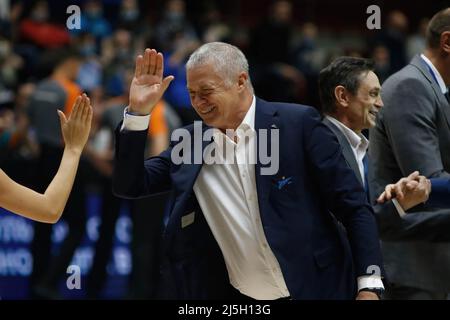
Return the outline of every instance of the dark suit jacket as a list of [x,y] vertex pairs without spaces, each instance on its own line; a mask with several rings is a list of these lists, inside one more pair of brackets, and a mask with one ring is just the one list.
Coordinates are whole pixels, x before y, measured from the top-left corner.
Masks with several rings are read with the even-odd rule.
[[[382,97],[384,105],[378,115],[375,126],[370,132],[371,143],[369,152],[372,162],[369,172],[369,183],[372,194],[372,200],[381,193],[386,185],[395,182],[416,170],[429,178],[436,177],[448,178],[450,170],[450,106],[423,60],[417,55],[407,66],[387,79],[382,86]],[[450,243],[450,208],[439,209],[424,205],[415,208],[402,220],[396,212],[380,211],[378,207],[374,208],[378,218],[380,233],[383,242],[382,247],[387,277],[396,284],[429,290],[435,292],[450,292]]]
[[[356,293],[356,277],[372,273],[373,267],[382,265],[375,219],[371,208],[367,203],[365,193],[351,170],[347,166],[336,138],[321,121],[318,112],[313,108],[294,104],[270,103],[256,99],[255,129],[279,128],[279,172],[273,176],[261,175],[262,165],[259,160],[255,167],[256,183],[261,219],[267,240],[280,265],[288,289],[293,299],[353,299]],[[175,143],[159,156],[142,161],[146,132],[117,131],[115,167],[113,182],[114,193],[122,197],[134,198],[171,189],[171,197],[166,215],[164,237],[164,261],[161,269],[167,296],[173,298],[224,298],[224,291],[229,282],[222,254],[206,222],[193,190],[193,186],[202,164],[174,164],[171,160],[171,151]],[[182,217],[196,211],[196,222],[182,229]],[[347,230],[348,238],[344,239],[330,211],[340,220]],[[292,182],[279,189],[277,182],[283,177],[292,177]],[[191,125],[188,129],[192,134],[193,129]],[[210,142],[203,142],[204,147]]]
[[437,207],[450,207],[450,178],[431,178],[432,191],[426,205]]

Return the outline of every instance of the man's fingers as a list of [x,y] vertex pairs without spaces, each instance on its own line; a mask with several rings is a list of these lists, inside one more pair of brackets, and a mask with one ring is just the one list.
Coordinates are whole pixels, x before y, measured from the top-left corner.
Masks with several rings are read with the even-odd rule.
[[426,184],[428,179],[424,176],[419,176],[419,183],[422,184]]
[[385,200],[389,201],[390,199],[391,201],[392,195],[391,191],[393,186],[393,185],[388,185],[385,187],[384,196]]
[[168,76],[164,78],[162,82],[162,92],[164,93],[166,89],[167,89],[170,84],[173,79],[174,81],[174,76]]
[[417,180],[419,176],[419,171],[414,171],[414,172],[410,174],[407,178],[409,180]]
[[410,191],[411,191],[415,189],[419,186],[419,182],[415,180],[411,181],[408,181],[406,184],[406,189]]
[[142,74],[149,74],[150,66],[150,58],[151,50],[147,48],[144,53],[143,62]]
[[162,78],[163,76],[164,57],[163,57],[162,53],[158,53],[156,57],[156,68],[155,73],[158,77]]
[[419,183],[421,187],[425,192],[427,198],[431,190],[431,184],[429,180],[424,176],[420,176],[419,179]]
[[377,202],[381,204],[385,202],[386,198],[386,193],[385,191],[378,197]]
[[155,75],[156,73],[157,65],[156,67],[157,61],[157,54],[156,50],[152,49],[150,52],[150,60],[149,69],[148,73],[151,75]]
[[402,199],[404,195],[403,192],[403,188],[405,187],[406,183],[406,178],[405,180],[401,179],[400,181],[401,182],[394,185],[394,191],[398,199]]
[[143,71],[143,69],[144,59],[142,55],[138,55],[136,59],[135,73],[135,77],[138,77],[142,75]]

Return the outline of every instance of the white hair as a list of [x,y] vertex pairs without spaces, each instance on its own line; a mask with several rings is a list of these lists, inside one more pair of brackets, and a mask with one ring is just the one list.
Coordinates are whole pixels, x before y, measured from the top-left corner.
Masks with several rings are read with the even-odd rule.
[[189,70],[193,68],[207,64],[211,64],[215,69],[215,70],[224,80],[230,86],[237,78],[240,73],[243,72],[247,73],[248,77],[247,87],[252,88],[249,73],[249,65],[247,59],[240,49],[233,45],[221,42],[211,42],[203,45],[193,52],[186,64],[186,69]]

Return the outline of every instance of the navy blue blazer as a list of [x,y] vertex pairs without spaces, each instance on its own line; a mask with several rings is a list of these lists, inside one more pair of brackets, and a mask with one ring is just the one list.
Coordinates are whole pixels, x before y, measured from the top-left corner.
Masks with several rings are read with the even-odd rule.
[[450,207],[450,178],[434,178],[430,179],[432,187],[430,196],[427,202],[427,205],[437,207]]
[[[258,159],[255,169],[257,190],[261,219],[267,240],[280,265],[288,289],[293,299],[354,299],[357,291],[356,280],[358,276],[370,274],[383,269],[375,218],[363,189],[352,171],[347,165],[335,136],[321,121],[319,114],[314,108],[302,105],[282,103],[271,103],[256,98],[255,129],[279,128],[279,171],[273,176],[261,175],[260,169],[264,167]],[[120,125],[116,131],[116,146],[113,190],[116,195],[126,198],[136,198],[170,190],[171,194],[166,212],[161,271],[163,298],[191,299],[226,298],[229,281],[222,254],[206,222],[193,190],[193,186],[201,168],[202,164],[174,164],[171,160],[171,151],[176,142],[158,156],[143,161],[146,131],[119,131]],[[195,222],[186,227],[182,228],[182,217],[195,211]],[[286,178],[291,178],[291,183],[283,184],[277,183]],[[338,224],[337,219],[345,226],[345,232]],[[202,143],[203,149],[211,142]],[[193,131],[193,126],[188,126],[188,130]]]

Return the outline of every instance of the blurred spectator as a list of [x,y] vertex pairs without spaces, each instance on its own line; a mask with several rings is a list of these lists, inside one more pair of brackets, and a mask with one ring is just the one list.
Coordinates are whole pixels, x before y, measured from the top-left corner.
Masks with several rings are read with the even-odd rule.
[[317,106],[319,105],[318,92],[318,76],[326,61],[326,52],[317,42],[319,35],[319,31],[317,25],[311,22],[306,22],[301,28],[300,39],[294,43],[294,64],[299,70],[305,78],[305,81],[300,82],[298,90],[305,96],[305,100],[312,104]]
[[162,20],[158,24],[156,28],[155,38],[157,45],[165,55],[164,68],[166,75],[173,75],[175,78],[164,95],[164,100],[173,107],[173,109],[181,120],[183,126],[191,123],[199,118],[191,105],[190,98],[187,89],[185,64],[190,55],[199,45],[197,36],[192,26],[186,17],[185,4],[183,0],[170,0],[166,5]]
[[175,78],[165,93],[164,98],[173,108],[180,118],[183,126],[191,124],[194,121],[199,119],[198,115],[192,107],[188,91],[187,90],[186,73],[185,64],[191,53],[198,47],[199,43],[196,41],[185,38],[182,32],[174,32],[170,41],[170,46],[166,46],[164,65],[165,75],[173,75]]
[[390,55],[389,51],[385,46],[381,45],[377,45],[373,50],[372,54],[372,58],[375,64],[375,72],[378,76],[380,83],[382,83],[391,75]]
[[125,29],[129,31],[134,35],[139,35],[143,33],[143,28],[144,28],[140,13],[140,8],[139,8],[137,0],[122,0],[120,7],[119,12],[117,23],[117,28],[121,28]]
[[21,7],[20,3],[14,5],[11,9],[11,5],[9,0],[3,0],[1,1],[0,2],[0,37],[2,36],[8,38],[8,39],[12,39],[13,28],[13,24],[15,21],[15,17],[17,17],[17,9]]
[[202,21],[201,25],[202,29],[200,30],[202,42],[204,43],[213,42],[226,42],[230,43],[232,36],[232,32],[231,28],[228,24],[223,21],[222,15],[219,9],[215,3],[211,2],[206,4],[207,6],[205,11],[202,16]]
[[30,16],[21,21],[20,26],[21,36],[26,40],[42,48],[57,48],[69,44],[70,40],[69,34],[66,29],[65,26],[52,23],[49,19],[49,10],[47,1],[43,0],[39,0],[34,5],[30,13]]
[[386,47],[389,52],[390,63],[389,61],[390,69],[390,74],[391,74],[399,70],[405,66],[407,62],[406,47],[406,39],[408,28],[408,19],[403,12],[396,10],[389,13],[387,20],[386,26],[381,29],[373,40],[372,47],[373,48],[379,45]]
[[420,53],[423,52],[426,46],[426,32],[427,26],[429,22],[429,18],[424,18],[420,20],[420,21],[418,29],[415,34],[412,35],[408,37],[407,42],[407,55],[408,61],[412,59],[415,55]]
[[167,51],[171,49],[171,42],[174,38],[174,34],[178,34],[180,38],[182,38],[185,43],[189,43],[198,41],[197,35],[192,25],[188,20],[186,16],[186,6],[184,0],[169,0],[166,4],[164,11],[162,14],[162,18],[157,24],[155,32],[155,37],[158,44],[159,44],[160,50]]
[[23,67],[24,63],[23,59],[18,55],[13,52],[12,45],[10,41],[0,36],[0,88],[15,88],[18,83],[19,70]]
[[102,40],[108,36],[112,33],[112,28],[110,23],[106,19],[103,15],[103,6],[101,1],[95,0],[87,0],[84,4],[81,13],[81,29],[72,29],[70,33],[77,35],[81,33],[88,33],[92,34],[95,38],[96,42],[96,50],[100,47]]
[[255,31],[252,35],[250,49],[250,58],[254,67],[252,71],[252,77],[256,93],[266,99],[270,100],[292,102],[298,100],[298,89],[302,87],[303,77],[297,68],[294,67],[292,46],[291,45],[293,29],[292,20],[292,3],[285,0],[278,0],[273,3],[269,9],[269,18],[262,23]]
[[9,113],[4,114],[5,120],[0,115],[0,133],[2,136],[1,140],[3,144],[0,153],[0,163],[3,170],[16,181],[24,185],[29,187],[33,186],[33,178],[36,171],[35,160],[38,153],[38,147],[35,140],[30,131],[28,131],[29,125],[29,120],[26,114],[26,107],[28,104],[29,98],[35,88],[34,83],[26,83],[18,87],[14,102],[13,114]]
[[112,37],[104,41],[101,60],[104,67],[103,79],[105,93],[110,96],[121,96],[127,89],[127,85],[124,84],[126,70],[134,63],[135,57],[134,42],[130,32],[125,29],[117,29],[114,33]]
[[77,79],[77,83],[81,86],[82,90],[86,92],[91,96],[91,93],[97,90],[101,90],[102,82],[102,78],[103,68],[100,62],[96,49],[95,39],[93,35],[88,33],[83,33],[79,38],[79,50],[84,58],[79,71]]

